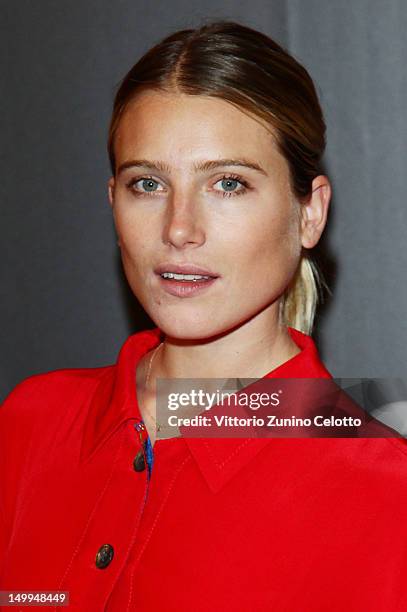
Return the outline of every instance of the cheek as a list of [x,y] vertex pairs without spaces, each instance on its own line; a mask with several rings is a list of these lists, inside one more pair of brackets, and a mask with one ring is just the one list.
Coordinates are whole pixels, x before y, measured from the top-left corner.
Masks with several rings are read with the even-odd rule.
[[299,229],[299,223],[294,210],[291,216],[283,215],[276,215],[256,220],[255,224],[248,228],[244,238],[244,247],[240,249],[239,257],[243,266],[245,261],[260,272],[272,275],[285,272],[291,273],[291,269],[298,263],[301,251],[301,243]]
[[117,198],[117,202],[113,210],[113,217],[116,230],[123,242],[128,241],[129,237],[137,235],[136,230],[138,224],[138,220],[134,213],[130,212],[130,208],[121,203],[119,198]]
[[148,261],[148,253],[150,252],[148,244],[148,234],[145,232],[140,232],[140,227],[144,226],[138,222],[133,218],[128,218],[124,215],[117,214],[115,220],[116,231],[120,242],[120,256],[127,279],[133,290],[139,290],[143,283],[143,271]]
[[149,234],[142,229],[146,227],[145,220],[138,215],[135,215],[133,211],[128,210],[126,206],[122,208],[118,207],[115,211],[114,220],[116,231],[120,240],[122,253],[128,257],[136,259],[146,248]]

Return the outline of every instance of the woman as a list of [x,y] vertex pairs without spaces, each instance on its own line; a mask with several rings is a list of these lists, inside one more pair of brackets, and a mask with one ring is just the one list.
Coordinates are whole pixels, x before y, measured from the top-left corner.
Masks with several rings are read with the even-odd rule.
[[115,365],[98,368],[61,370],[30,377],[15,388],[1,409],[2,547],[1,589],[69,592],[70,610],[191,611],[405,610],[407,599],[401,579],[406,559],[404,543],[392,538],[392,524],[406,525],[407,490],[405,446],[400,440],[376,439],[157,438],[156,380],[183,378],[330,378],[311,337],[320,277],[309,255],[326,226],[331,188],[319,165],[324,146],[325,126],[313,83],[303,66],[263,33],[233,22],[213,22],[195,30],[176,31],[145,54],[125,77],[116,96],[109,134],[109,152],[112,169],[108,192],[128,284],[157,327],[128,337]]

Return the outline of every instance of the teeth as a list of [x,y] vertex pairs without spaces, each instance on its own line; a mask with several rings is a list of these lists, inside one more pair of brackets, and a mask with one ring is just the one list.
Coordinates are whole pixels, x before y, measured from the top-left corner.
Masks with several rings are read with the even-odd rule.
[[191,281],[195,281],[203,279],[206,279],[204,280],[211,278],[208,276],[199,275],[187,274],[180,274],[168,272],[164,272],[166,273],[161,274],[162,277],[167,279],[182,280]]

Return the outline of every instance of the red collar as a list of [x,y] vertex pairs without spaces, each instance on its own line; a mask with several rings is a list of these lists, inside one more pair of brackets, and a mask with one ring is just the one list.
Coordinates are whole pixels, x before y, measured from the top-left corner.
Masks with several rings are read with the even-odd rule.
[[[80,458],[85,459],[95,452],[114,431],[125,421],[129,419],[141,420],[141,416],[136,399],[135,373],[138,362],[146,353],[155,347],[163,340],[164,336],[158,327],[133,334],[126,340],[121,349],[115,365],[107,366],[90,405],[85,425]],[[271,438],[257,439],[240,438],[222,439],[211,439],[208,446],[208,440],[199,438],[183,438],[212,490],[216,491],[269,442]],[[263,378],[333,378],[321,361],[315,343],[311,337],[293,328],[288,327],[290,336],[302,351],[268,374]]]

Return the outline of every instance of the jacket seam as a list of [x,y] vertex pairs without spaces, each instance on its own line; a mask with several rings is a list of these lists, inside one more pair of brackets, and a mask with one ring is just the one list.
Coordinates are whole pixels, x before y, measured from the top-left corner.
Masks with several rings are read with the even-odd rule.
[[[106,492],[111,481],[117,464],[119,459],[121,449],[123,444],[125,429],[123,428],[114,461],[113,460],[112,467],[103,489],[97,499],[91,512],[73,553],[71,559],[59,584],[57,590],[61,590],[64,583],[72,567],[74,560],[78,553],[88,530],[91,522],[99,506],[99,504]],[[57,606],[53,609],[57,612]]]
[[130,587],[129,594],[128,603],[126,611],[129,612],[133,594],[134,577],[137,566],[151,538],[153,532],[157,524],[159,518],[167,502],[174,485],[185,464],[191,459],[191,455],[188,455],[181,464],[175,474],[169,486],[165,497],[158,511],[144,544],[134,562],[133,567],[130,574]]
[[222,462],[218,462],[206,439],[204,442],[205,448],[206,446],[207,451],[216,467],[219,470],[223,468],[241,449],[255,438],[246,438],[240,445],[236,447],[232,453],[225,458]]

